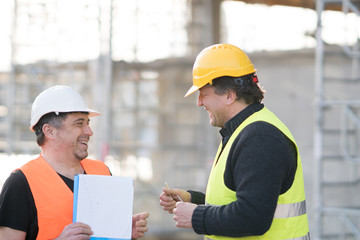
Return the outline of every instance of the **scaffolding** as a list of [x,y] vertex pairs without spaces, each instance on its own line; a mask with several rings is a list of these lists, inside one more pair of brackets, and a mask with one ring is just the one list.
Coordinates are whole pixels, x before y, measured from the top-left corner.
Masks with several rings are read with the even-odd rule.
[[341,1],[327,0],[316,0],[316,7],[318,18],[316,37],[317,41],[315,60],[316,122],[314,136],[314,156],[316,163],[315,176],[316,182],[315,189],[316,225],[314,235],[315,239],[360,239],[360,206],[359,202],[360,178],[360,102],[359,98],[360,80],[360,70],[359,33],[355,26],[352,30],[345,23],[338,33],[341,37],[349,37],[350,33],[355,30],[355,37],[343,44],[328,44],[324,39],[326,27],[323,20],[327,6],[336,5],[342,9],[345,19],[351,16],[359,17],[359,1],[345,0]]

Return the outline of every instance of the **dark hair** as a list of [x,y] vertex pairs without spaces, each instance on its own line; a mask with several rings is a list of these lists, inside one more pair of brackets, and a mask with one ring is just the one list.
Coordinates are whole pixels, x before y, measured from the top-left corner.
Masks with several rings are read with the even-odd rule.
[[254,77],[257,79],[255,74],[254,73],[239,77],[224,76],[213,79],[213,83],[212,86],[215,87],[215,93],[221,95],[227,93],[227,91],[232,90],[236,93],[237,100],[243,99],[247,104],[253,104],[251,103],[261,102],[264,97],[264,90],[261,89],[258,83],[253,81]]
[[42,116],[38,122],[33,128],[37,137],[37,139],[36,140],[38,145],[41,146],[44,144],[45,140],[45,136],[42,130],[43,126],[46,124],[48,124],[55,127],[56,128],[61,128],[64,121],[69,113],[65,113],[61,112],[57,114],[54,112],[50,112],[52,113],[48,113]]

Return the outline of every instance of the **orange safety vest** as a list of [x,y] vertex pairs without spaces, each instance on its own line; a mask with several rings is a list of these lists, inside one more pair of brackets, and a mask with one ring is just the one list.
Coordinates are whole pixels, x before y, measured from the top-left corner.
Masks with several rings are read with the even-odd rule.
[[[73,193],[61,178],[45,159],[41,155],[38,158],[31,161],[24,165],[20,169],[24,174],[29,184],[34,200],[37,211],[37,215],[39,231],[38,230],[37,240],[43,240],[54,239],[60,235],[66,225],[72,223],[73,207]],[[107,166],[101,160],[95,160],[85,159],[80,162],[82,166],[87,174],[106,175],[111,175]]]

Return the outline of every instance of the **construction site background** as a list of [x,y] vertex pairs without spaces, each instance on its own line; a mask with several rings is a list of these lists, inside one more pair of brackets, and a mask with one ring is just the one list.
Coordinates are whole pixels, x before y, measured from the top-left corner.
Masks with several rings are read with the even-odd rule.
[[[209,126],[207,112],[196,106],[196,94],[183,98],[191,84],[192,66],[196,55],[205,47],[218,42],[230,42],[246,50],[257,71],[260,83],[266,91],[264,103],[272,111],[289,127],[298,144],[303,163],[310,231],[313,239],[360,239],[359,182],[360,142],[360,103],[358,93],[360,88],[359,51],[359,23],[357,1],[319,1],[300,10],[309,17],[302,22],[313,26],[296,25],[291,14],[295,7],[287,9],[276,5],[272,7],[262,4],[246,4],[242,1],[191,0],[187,1],[135,1],[130,4],[125,1],[113,0],[101,5],[95,0],[72,2],[56,0],[15,0],[11,6],[9,33],[8,61],[0,75],[0,186],[14,169],[36,156],[39,152],[34,135],[29,129],[30,111],[33,100],[44,89],[57,84],[63,84],[71,86],[81,93],[90,107],[100,111],[102,116],[91,119],[91,126],[95,133],[90,142],[90,156],[105,161],[114,175],[134,177],[134,212],[146,211],[150,212],[149,227],[145,240],[160,239],[203,239],[190,230],[177,229],[171,215],[163,211],[159,204],[159,196],[166,182],[172,187],[205,191],[209,171],[220,140],[219,129]],[[282,17],[272,27],[269,32],[256,35],[257,21],[244,17],[247,8],[263,16],[272,11],[284,10]],[[282,31],[287,41],[264,45],[257,43],[258,39],[269,40]],[[69,22],[63,25],[64,17],[59,15],[61,11],[68,11]],[[327,37],[332,30],[340,36],[332,42]],[[327,14],[338,17],[343,21],[325,21]],[[237,8],[226,6],[230,2],[238,2]],[[298,36],[292,29],[302,29],[302,35]],[[234,25],[229,24],[230,15],[236,20]],[[65,8],[66,4],[73,4],[74,10]],[[86,29],[81,35],[76,34],[78,29]],[[296,39],[302,39],[297,47],[294,43]],[[337,11],[326,11],[328,5]],[[148,44],[139,39],[149,39]],[[48,35],[48,31],[53,31],[55,35]],[[297,1],[287,1],[293,4]],[[162,19],[169,19],[166,23]]]

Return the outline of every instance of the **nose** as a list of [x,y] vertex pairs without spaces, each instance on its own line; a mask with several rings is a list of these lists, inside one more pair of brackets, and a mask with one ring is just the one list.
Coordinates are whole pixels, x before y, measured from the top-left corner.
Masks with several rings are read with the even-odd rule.
[[93,132],[90,126],[91,125],[86,125],[84,129],[84,131],[87,135],[92,136],[93,134]]

